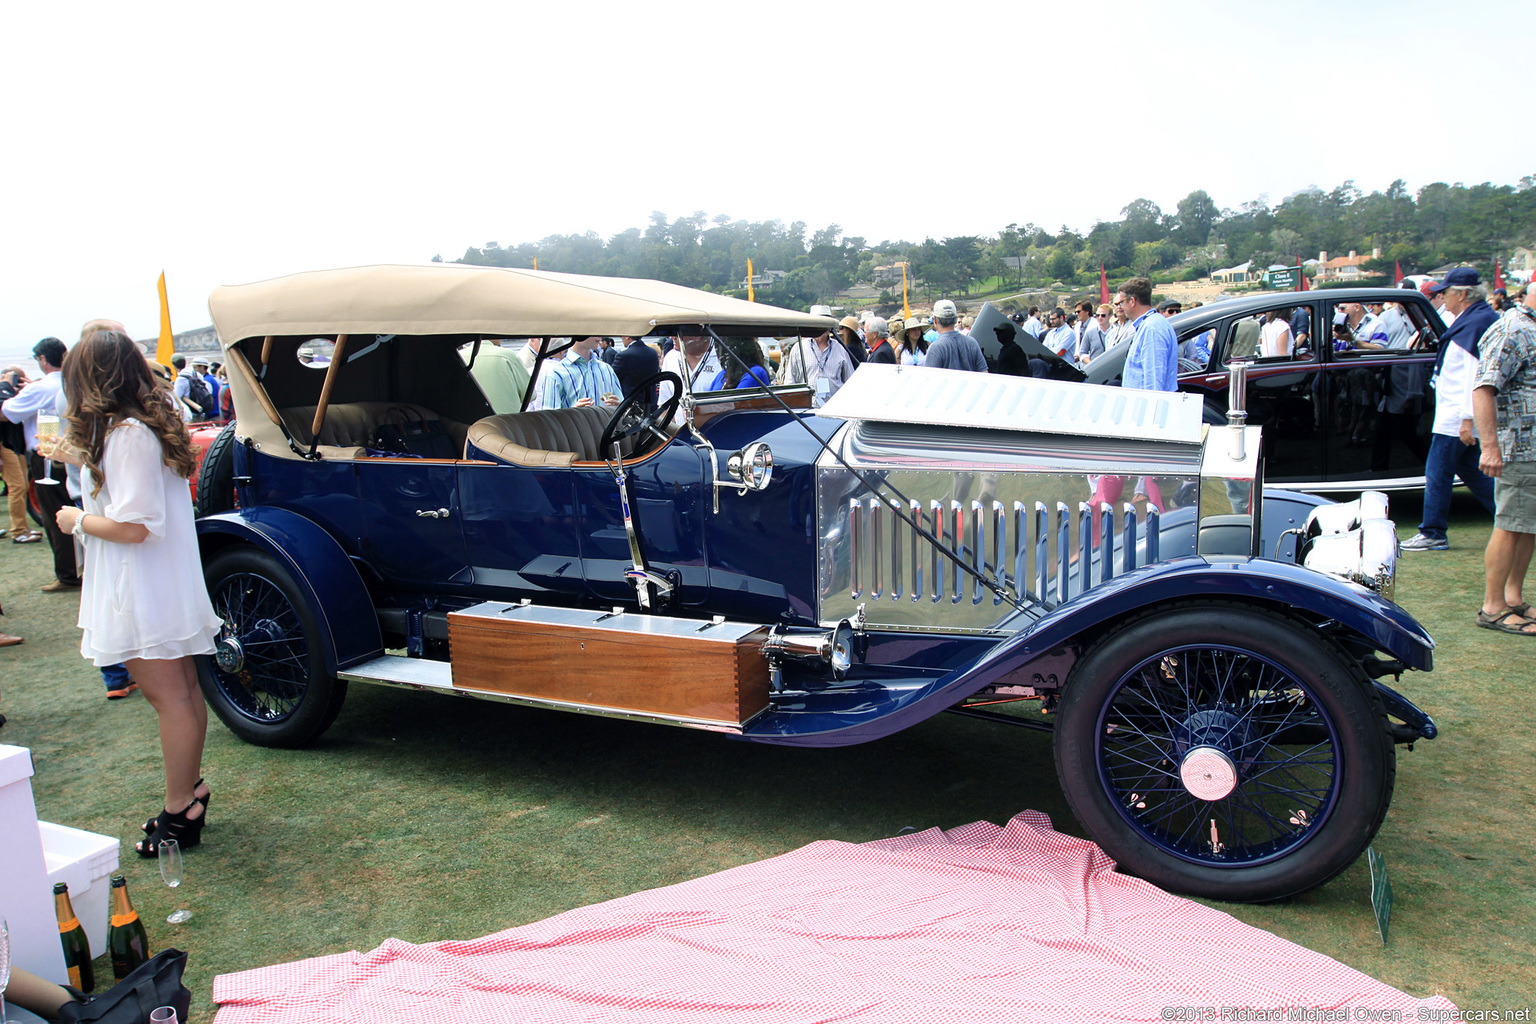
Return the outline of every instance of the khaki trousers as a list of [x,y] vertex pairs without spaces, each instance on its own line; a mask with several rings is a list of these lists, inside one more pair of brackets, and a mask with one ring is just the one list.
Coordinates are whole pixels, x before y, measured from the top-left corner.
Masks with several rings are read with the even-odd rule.
[[29,527],[26,508],[27,489],[28,483],[25,463],[19,454],[0,445],[0,479],[4,479],[8,492],[7,498],[10,523],[9,529],[13,536],[26,531]]

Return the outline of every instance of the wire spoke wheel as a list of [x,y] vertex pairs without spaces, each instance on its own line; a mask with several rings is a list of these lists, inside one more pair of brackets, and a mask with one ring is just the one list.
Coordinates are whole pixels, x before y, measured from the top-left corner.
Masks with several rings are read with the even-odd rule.
[[216,667],[214,672],[224,693],[238,709],[256,719],[273,722],[288,718],[300,705],[308,680],[307,647],[298,615],[276,584],[261,575],[241,573],[226,578],[213,598],[215,611],[224,622],[220,640],[239,644],[244,654],[239,669],[227,673]]
[[1224,607],[1180,609],[1135,620],[1095,645],[1074,668],[1064,691],[1056,733],[1058,770],[1072,810],[1123,868],[1173,890],[1222,899],[1275,900],[1320,885],[1349,865],[1370,841],[1386,812],[1394,776],[1392,747],[1379,700],[1367,679],[1332,645],[1302,624],[1254,610]]
[[200,682],[211,707],[233,732],[250,742],[270,746],[299,746],[323,732],[339,711],[346,687],[327,671],[314,615],[306,604],[304,593],[284,566],[267,554],[239,547],[216,556],[205,573],[214,610],[223,621],[213,656],[199,659]]
[[[1239,647],[1182,647],[1154,656],[1124,677],[1101,709],[1095,755],[1102,783],[1128,823],[1154,843],[1195,863],[1256,864],[1280,857],[1309,839],[1316,824],[1325,820],[1337,797],[1338,742],[1330,721],[1317,713],[1317,698],[1284,668]],[[1300,726],[1311,725],[1323,735],[1320,742],[1308,743]]]

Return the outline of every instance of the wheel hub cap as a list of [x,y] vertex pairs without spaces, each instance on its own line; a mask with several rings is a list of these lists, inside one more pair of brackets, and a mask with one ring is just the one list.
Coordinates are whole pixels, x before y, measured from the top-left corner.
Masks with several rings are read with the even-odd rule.
[[1199,746],[1187,751],[1180,764],[1180,778],[1186,790],[1197,799],[1212,802],[1224,799],[1237,787],[1238,775],[1235,764],[1225,752],[1211,746]]
[[223,636],[216,640],[214,658],[221,671],[232,674],[240,671],[244,665],[244,650],[239,640],[232,636]]

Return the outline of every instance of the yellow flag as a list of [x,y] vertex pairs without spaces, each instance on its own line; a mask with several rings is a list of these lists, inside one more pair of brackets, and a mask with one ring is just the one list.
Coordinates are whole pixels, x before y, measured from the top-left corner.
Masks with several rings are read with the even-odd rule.
[[169,311],[165,275],[163,271],[158,280],[158,289],[160,308],[160,328],[155,361],[170,369],[175,346]]
[[747,271],[748,285],[747,289],[749,302],[755,302],[755,293],[753,285],[753,266],[751,258],[747,259]]
[[538,270],[538,260],[536,254],[533,258],[533,269]]
[[908,284],[906,263],[902,262],[903,292],[903,321],[910,320],[912,316],[908,299]]

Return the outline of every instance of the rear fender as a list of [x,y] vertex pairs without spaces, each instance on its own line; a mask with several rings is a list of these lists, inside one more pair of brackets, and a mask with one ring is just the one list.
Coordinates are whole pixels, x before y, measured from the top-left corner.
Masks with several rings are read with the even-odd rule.
[[364,581],[342,548],[322,528],[297,513],[270,507],[258,507],[199,518],[196,523],[199,543],[206,564],[221,548],[247,543],[281,561],[302,591],[319,625],[327,668],[330,673],[385,653],[375,608]]

